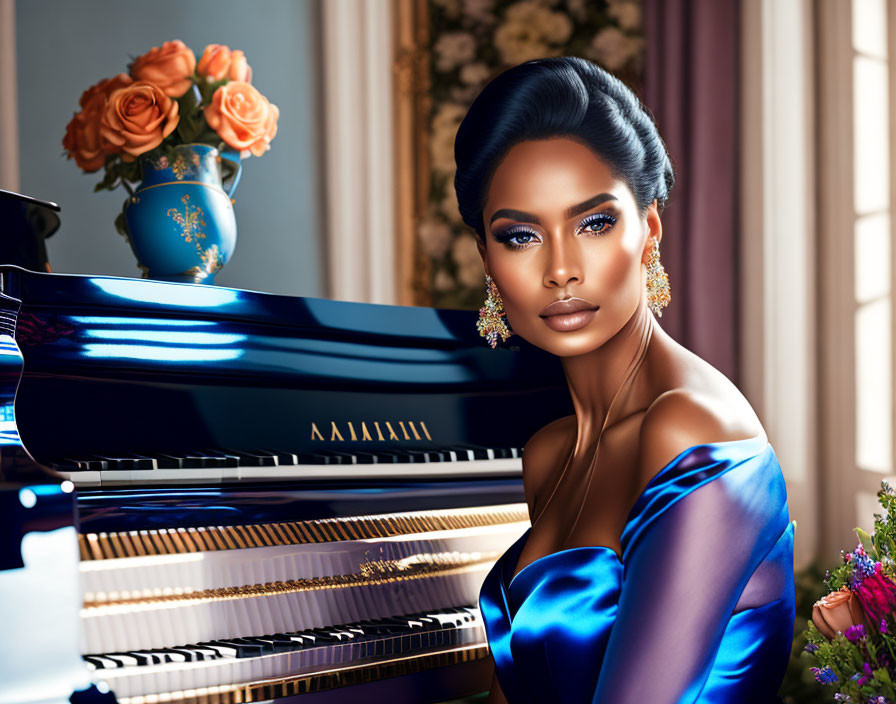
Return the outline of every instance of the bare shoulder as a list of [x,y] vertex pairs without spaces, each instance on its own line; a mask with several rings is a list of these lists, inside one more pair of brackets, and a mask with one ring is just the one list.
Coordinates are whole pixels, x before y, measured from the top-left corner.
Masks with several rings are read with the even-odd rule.
[[640,431],[640,473],[644,484],[684,451],[696,445],[747,439],[766,435],[757,417],[743,397],[727,397],[714,394],[701,393],[678,387],[665,392],[656,398],[645,413]]
[[531,517],[535,499],[551,471],[559,471],[561,465],[575,441],[576,427],[576,415],[569,415],[551,422],[533,434],[523,448],[522,461],[524,486]]

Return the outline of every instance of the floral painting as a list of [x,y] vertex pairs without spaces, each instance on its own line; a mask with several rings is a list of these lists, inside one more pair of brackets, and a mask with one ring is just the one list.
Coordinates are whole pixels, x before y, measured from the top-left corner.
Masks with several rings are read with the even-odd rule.
[[453,149],[456,132],[470,104],[486,83],[507,68],[532,59],[564,55],[579,56],[593,61],[615,74],[641,96],[644,48],[641,0],[430,0],[428,5],[430,109],[428,124],[428,147],[431,173],[429,201],[417,221],[416,242],[429,266],[429,299],[418,304],[447,308],[477,309],[486,295],[484,272],[472,231],[460,219],[453,184],[455,168]]

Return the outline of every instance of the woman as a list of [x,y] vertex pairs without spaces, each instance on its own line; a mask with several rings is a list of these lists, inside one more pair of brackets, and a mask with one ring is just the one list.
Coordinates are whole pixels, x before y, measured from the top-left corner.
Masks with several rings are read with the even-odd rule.
[[773,450],[751,405],[724,375],[670,338],[654,318],[668,301],[668,281],[659,262],[662,209],[674,181],[672,165],[654,123],[634,94],[612,75],[583,59],[563,57],[531,61],[506,71],[484,88],[460,126],[455,143],[457,196],[464,221],[475,230],[490,292],[480,317],[480,332],[493,343],[509,334],[504,318],[516,334],[561,358],[576,413],[545,426],[530,439],[523,451],[523,479],[532,525],[497,562],[483,584],[479,600],[495,665],[489,701],[621,704],[773,702],[788,662],[794,626],[793,535],[783,477]]

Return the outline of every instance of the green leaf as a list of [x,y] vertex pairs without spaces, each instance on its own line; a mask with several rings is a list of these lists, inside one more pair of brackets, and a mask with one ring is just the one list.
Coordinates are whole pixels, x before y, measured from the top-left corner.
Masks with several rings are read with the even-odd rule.
[[120,234],[126,238],[130,237],[127,226],[126,216],[122,210],[116,217],[114,222],[116,230]]
[[873,561],[879,561],[878,553],[874,546],[871,536],[867,532],[856,526],[855,531],[864,549],[868,555]]

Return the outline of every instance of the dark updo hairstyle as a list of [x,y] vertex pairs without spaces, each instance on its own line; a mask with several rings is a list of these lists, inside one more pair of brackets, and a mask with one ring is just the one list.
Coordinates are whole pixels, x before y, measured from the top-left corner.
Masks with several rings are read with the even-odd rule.
[[458,130],[455,141],[455,159],[457,167],[454,183],[460,212],[464,222],[485,241],[483,210],[492,177],[502,159],[512,147],[520,142],[561,136],[576,140],[588,147],[609,165],[614,178],[624,181],[632,192],[642,217],[655,198],[661,213],[674,183],[673,166],[651,115],[636,96],[622,81],[595,64],[577,57],[553,57],[529,61],[504,71],[484,87],[469,109]]

